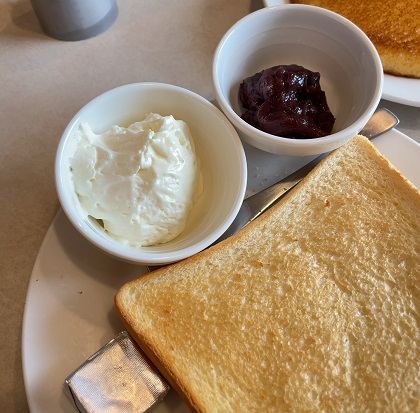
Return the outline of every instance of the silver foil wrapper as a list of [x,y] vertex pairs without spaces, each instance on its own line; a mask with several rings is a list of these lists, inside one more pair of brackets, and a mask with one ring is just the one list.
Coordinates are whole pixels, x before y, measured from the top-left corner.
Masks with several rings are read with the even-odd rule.
[[128,333],[124,331],[94,354],[64,381],[69,395],[79,412],[86,413],[112,412],[117,413],[140,413],[146,411],[157,402],[163,399],[169,390],[169,385],[134,342]]

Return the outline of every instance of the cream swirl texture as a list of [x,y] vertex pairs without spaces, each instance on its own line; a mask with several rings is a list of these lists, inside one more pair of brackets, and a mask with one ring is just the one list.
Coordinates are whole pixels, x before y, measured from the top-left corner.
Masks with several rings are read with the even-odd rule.
[[143,120],[134,123],[127,128],[116,126],[101,134],[95,134],[87,123],[82,123],[75,136],[75,149],[70,161],[74,187],[83,208],[87,214],[103,222],[103,228],[112,236],[122,243],[137,246],[148,246],[168,242],[178,236],[183,230],[192,207],[202,190],[201,174],[192,136],[186,123],[173,117],[150,113]]

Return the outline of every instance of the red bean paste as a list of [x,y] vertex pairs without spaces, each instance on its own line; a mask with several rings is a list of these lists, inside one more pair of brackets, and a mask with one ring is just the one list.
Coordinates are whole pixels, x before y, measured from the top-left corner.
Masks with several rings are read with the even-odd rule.
[[265,132],[278,136],[296,139],[306,139],[322,137],[331,133],[335,120],[327,104],[325,93],[320,86],[320,73],[310,71],[299,65],[279,65],[262,71],[246,79],[240,84],[239,95],[240,100],[245,110],[241,117],[248,123]]

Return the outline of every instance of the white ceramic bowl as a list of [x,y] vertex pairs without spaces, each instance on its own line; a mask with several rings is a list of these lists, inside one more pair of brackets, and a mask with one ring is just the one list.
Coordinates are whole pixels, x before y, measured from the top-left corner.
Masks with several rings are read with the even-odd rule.
[[[134,263],[149,265],[165,264],[181,260],[204,249],[214,242],[229,226],[237,214],[244,197],[247,179],[246,160],[242,144],[234,128],[219,109],[202,97],[183,88],[161,83],[139,83],[122,86],[104,93],[91,101],[76,114],[65,130],[58,147],[55,168],[56,187],[63,210],[76,228],[89,240],[104,251],[118,258]],[[95,133],[102,133],[115,124],[126,127],[141,119],[143,115],[152,111],[161,115],[172,115],[177,119],[184,120],[189,126],[201,164],[204,188],[201,195],[190,213],[185,230],[175,239],[167,243],[155,246],[135,248],[123,246],[105,233],[95,220],[90,219],[80,205],[73,186],[69,165],[69,160],[74,136],[81,122],[88,122]]]
[[[335,149],[350,139],[360,131],[375,110],[381,97],[383,78],[382,66],[378,53],[369,39],[357,26],[341,16],[325,9],[307,5],[293,5],[289,4],[259,10],[244,17],[231,27],[221,40],[214,54],[213,69],[213,81],[218,104],[237,130],[243,140],[262,150],[281,155],[302,156],[319,154]],[[242,80],[272,66],[298,64],[310,70],[321,72],[321,88],[325,91],[329,107],[336,119],[331,135],[321,138],[300,140],[274,136],[257,129],[241,119],[241,109],[238,95],[239,87]]]

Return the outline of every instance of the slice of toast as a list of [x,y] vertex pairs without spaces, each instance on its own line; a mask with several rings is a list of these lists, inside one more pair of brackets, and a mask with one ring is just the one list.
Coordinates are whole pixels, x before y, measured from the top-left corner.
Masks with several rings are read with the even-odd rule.
[[128,330],[193,411],[198,412],[356,412],[420,412],[420,192],[383,158],[372,144],[364,137],[356,137],[321,162],[300,184],[269,211],[231,238],[191,258],[156,271],[125,284],[115,296],[116,306]]
[[383,66],[385,72],[393,75],[420,78],[420,4],[419,0],[409,1],[379,0],[359,1],[341,0],[292,0],[291,3],[309,4],[325,8],[342,15],[362,29],[370,39],[376,48],[381,58]]

